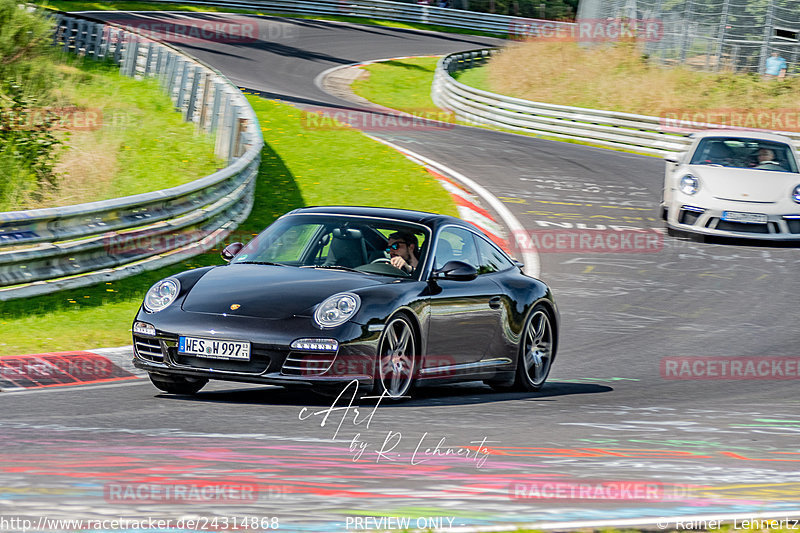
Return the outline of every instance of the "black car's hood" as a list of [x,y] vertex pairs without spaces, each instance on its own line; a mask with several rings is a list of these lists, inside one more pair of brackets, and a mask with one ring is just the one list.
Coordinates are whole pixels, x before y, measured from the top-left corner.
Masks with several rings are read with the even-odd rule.
[[[383,280],[374,279],[357,273],[321,269],[249,264],[232,264],[212,269],[196,282],[183,302],[182,309],[189,312],[236,315],[272,319],[286,318],[305,312],[328,297],[339,292],[352,290],[363,287],[381,284]],[[236,310],[230,308],[235,304],[240,305]]]

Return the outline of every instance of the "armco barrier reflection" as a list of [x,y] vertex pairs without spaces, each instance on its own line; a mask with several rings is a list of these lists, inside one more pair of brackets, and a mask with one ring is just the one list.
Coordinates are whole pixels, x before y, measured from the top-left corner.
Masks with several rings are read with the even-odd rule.
[[[119,64],[121,74],[137,78],[155,77],[186,121],[194,123],[199,130],[214,136],[216,156],[228,161],[228,165],[215,173],[178,187],[116,199],[56,208],[0,213],[0,300],[28,297],[120,278],[171,264],[208,250],[232,231],[250,213],[263,140],[255,113],[237,87],[218,72],[176,49],[115,25],[76,15],[56,14],[54,44],[65,51],[93,59],[111,60]],[[175,233],[190,237],[190,241],[162,238],[158,247],[136,249],[135,253],[109,254],[108,241],[127,238],[132,232],[139,238],[148,236],[154,239]],[[233,31],[231,25],[219,28],[229,36]]]

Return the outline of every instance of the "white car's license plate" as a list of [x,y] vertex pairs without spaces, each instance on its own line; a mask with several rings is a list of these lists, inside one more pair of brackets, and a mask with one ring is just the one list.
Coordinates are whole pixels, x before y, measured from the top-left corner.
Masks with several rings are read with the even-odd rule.
[[189,355],[199,357],[219,359],[250,360],[250,342],[231,341],[179,336],[178,354]]
[[747,223],[760,224],[767,223],[767,215],[765,214],[741,212],[729,211],[723,211],[722,220],[733,222]]

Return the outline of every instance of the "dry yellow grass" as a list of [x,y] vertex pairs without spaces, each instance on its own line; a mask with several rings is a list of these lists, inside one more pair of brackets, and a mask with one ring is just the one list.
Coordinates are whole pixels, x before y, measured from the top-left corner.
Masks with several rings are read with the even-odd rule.
[[664,68],[648,63],[631,43],[583,48],[574,43],[549,43],[532,41],[510,47],[492,59],[488,66],[488,84],[491,91],[535,101],[660,116],[663,111],[730,108],[753,109],[797,108],[797,103],[800,99],[800,80],[792,79],[782,82],[761,80],[758,76],[727,72],[717,73],[704,73],[681,68]]
[[89,199],[111,197],[113,180],[118,171],[117,155],[119,143],[118,139],[106,137],[97,131],[72,132],[67,146],[63,149],[55,170],[60,177],[58,189],[50,194],[40,203],[49,207],[74,204],[91,200]]

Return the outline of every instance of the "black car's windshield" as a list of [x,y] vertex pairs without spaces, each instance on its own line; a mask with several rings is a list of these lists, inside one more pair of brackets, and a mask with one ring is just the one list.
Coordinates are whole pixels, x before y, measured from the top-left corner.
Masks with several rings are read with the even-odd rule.
[[[429,231],[427,227],[400,221],[333,215],[309,214],[287,216],[277,221],[243,248],[231,262],[240,263],[277,264],[300,267],[352,271],[406,278],[418,279],[429,239]],[[398,255],[404,260],[392,259]]]
[[798,169],[793,148],[784,143],[763,140],[752,138],[728,137],[708,137],[700,141],[689,164],[719,166],[734,168],[743,168],[784,172],[798,173]]

